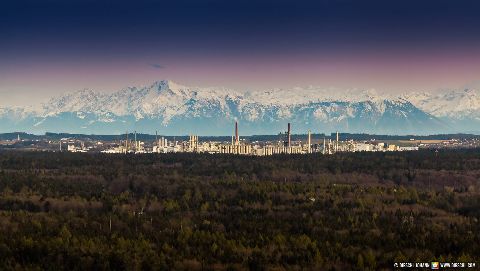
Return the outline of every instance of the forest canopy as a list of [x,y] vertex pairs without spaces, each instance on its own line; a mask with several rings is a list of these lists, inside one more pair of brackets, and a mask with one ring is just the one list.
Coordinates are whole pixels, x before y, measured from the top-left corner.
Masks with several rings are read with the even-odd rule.
[[416,152],[362,153],[343,153],[327,156],[317,154],[256,157],[180,153],[176,154],[115,155],[105,154],[0,151],[0,266],[6,270],[353,270],[392,269],[394,262],[417,261],[427,262],[436,261],[474,262],[480,260],[480,150],[452,150],[439,152],[425,150]]

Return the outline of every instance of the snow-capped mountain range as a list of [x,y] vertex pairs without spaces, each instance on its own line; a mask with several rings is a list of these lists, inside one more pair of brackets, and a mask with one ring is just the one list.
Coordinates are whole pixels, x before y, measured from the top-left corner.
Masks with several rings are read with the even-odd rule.
[[463,132],[480,132],[480,96],[478,91],[474,89],[443,91],[436,93],[417,92],[394,96],[376,92],[372,90],[354,90],[324,89],[313,87],[241,92],[230,89],[214,88],[186,87],[171,81],[162,80],[145,87],[129,87],[113,93],[104,93],[86,89],[65,94],[51,99],[39,107],[0,107],[0,132],[24,131],[37,133],[56,132],[106,134],[116,134],[135,130],[151,134],[157,130],[162,134],[183,135],[191,133],[203,135],[228,135],[232,133],[233,122],[238,119],[242,134],[275,134],[285,130],[286,123],[291,122],[295,133],[304,133],[308,130],[318,133],[327,133],[335,131],[363,133],[390,134],[425,134]]

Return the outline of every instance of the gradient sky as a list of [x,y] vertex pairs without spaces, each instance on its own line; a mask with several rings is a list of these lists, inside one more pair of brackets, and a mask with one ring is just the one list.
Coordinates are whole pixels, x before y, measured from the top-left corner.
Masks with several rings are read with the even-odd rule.
[[145,85],[159,79],[170,79],[186,85],[203,86],[223,86],[242,89],[255,89],[312,85],[345,88],[373,88],[386,92],[458,88],[480,78],[480,1],[468,0],[404,0],[400,1],[320,0],[315,1],[287,0],[185,0],[165,1],[143,0],[137,1],[109,0],[5,0],[0,2],[0,105],[23,104],[61,93],[86,88],[110,91],[133,85]]

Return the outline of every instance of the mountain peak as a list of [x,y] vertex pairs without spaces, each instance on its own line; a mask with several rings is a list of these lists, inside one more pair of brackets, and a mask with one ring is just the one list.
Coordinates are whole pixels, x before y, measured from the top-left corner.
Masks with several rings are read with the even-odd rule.
[[159,92],[167,90],[172,90],[173,92],[177,92],[178,90],[185,89],[186,87],[175,82],[171,80],[160,80],[153,83],[150,88],[158,90]]

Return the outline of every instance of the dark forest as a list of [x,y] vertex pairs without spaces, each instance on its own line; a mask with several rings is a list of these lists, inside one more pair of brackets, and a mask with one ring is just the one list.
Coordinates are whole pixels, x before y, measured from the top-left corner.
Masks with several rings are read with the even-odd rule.
[[0,151],[0,269],[5,270],[371,270],[392,269],[394,262],[429,262],[433,261],[474,262],[480,260],[480,150],[451,150],[439,151],[424,150],[416,152],[361,153],[341,153],[333,155],[284,155],[261,157],[197,154],[163,154],[127,155]]

